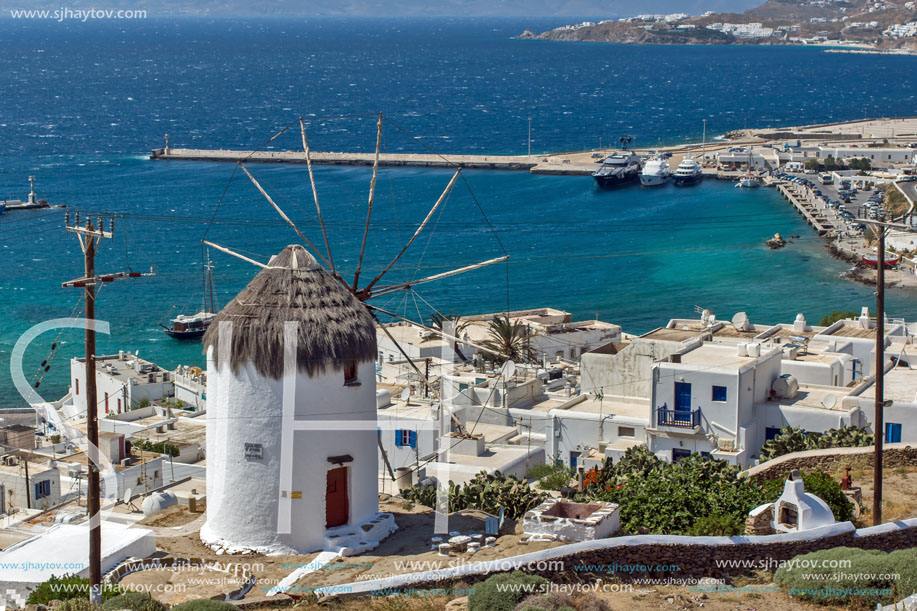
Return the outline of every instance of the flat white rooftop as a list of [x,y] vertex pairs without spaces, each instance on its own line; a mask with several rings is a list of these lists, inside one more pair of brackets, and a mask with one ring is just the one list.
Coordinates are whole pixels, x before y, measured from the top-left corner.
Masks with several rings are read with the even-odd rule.
[[842,407],[842,398],[849,396],[852,389],[840,387],[801,384],[799,387],[796,399],[781,399],[768,402],[768,404],[776,404],[783,407],[794,407],[824,409],[847,412],[849,409]]
[[[917,369],[910,369],[902,365],[884,374],[884,398],[888,400],[913,403],[917,402]],[[874,399],[875,397],[875,385],[873,384],[862,393],[860,397]]]
[[[6,594],[8,590],[13,590],[20,596],[28,596],[28,588],[45,581],[55,574],[75,573],[88,577],[89,542],[88,523],[79,525],[62,524],[53,526],[48,530],[14,545],[0,552],[0,566],[4,567],[0,574],[0,592]],[[102,522],[101,528],[102,550],[102,572],[110,570],[122,561],[130,557],[145,558],[155,553],[155,537],[153,531],[109,522]]]
[[649,414],[650,401],[638,398],[610,396],[605,396],[600,400],[590,395],[586,400],[573,406],[566,411],[601,415],[608,416],[614,415],[637,419],[648,420]]
[[[762,357],[738,356],[737,347],[733,345],[706,342],[696,348],[680,355],[682,364],[702,367],[706,369],[719,369],[738,370]],[[767,348],[762,348],[762,353],[766,352]]]

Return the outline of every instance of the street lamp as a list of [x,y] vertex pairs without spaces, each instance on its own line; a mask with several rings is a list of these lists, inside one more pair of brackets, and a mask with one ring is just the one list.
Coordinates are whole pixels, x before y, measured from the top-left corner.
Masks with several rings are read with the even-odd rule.
[[531,157],[531,132],[532,118],[528,116],[528,156]]

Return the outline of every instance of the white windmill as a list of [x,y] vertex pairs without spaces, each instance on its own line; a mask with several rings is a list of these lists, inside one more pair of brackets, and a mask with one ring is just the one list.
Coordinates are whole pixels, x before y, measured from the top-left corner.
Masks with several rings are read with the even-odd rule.
[[[440,197],[394,258],[366,284],[359,284],[371,221],[379,163],[382,123],[380,114],[366,217],[358,263],[351,283],[336,269],[319,203],[303,118],[299,119],[304,155],[325,247],[324,254],[306,237],[242,163],[240,169],[306,245],[289,245],[265,264],[208,241],[204,243],[262,268],[256,276],[215,318],[203,340],[207,359],[207,521],[200,533],[204,543],[232,550],[252,549],[264,552],[367,549],[395,528],[391,515],[378,513],[378,466],[375,388],[376,312],[402,318],[368,303],[370,299],[507,260],[503,256],[408,282],[389,284],[379,283],[422,233],[458,179],[462,170],[457,169]],[[430,383],[386,329],[381,325],[426,385]],[[452,341],[463,341],[439,330],[426,327]]]

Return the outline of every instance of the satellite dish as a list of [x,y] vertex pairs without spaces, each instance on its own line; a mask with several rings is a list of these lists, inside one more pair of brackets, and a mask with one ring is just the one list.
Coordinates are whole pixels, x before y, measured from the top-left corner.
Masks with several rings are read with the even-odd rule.
[[836,405],[837,401],[836,395],[831,394],[827,394],[823,399],[821,403],[826,409],[831,409]]
[[132,495],[132,490],[131,488],[127,488],[124,493],[123,502],[126,504],[130,504],[131,499]]
[[411,390],[410,387],[406,387],[402,392],[400,396],[401,400],[407,402],[408,402],[411,394]]
[[744,312],[739,312],[733,316],[731,322],[734,328],[739,331],[743,331],[747,329],[748,321],[748,315]]
[[509,360],[504,363],[502,369],[501,376],[505,378],[511,377],[515,374],[516,370],[516,366],[515,361]]

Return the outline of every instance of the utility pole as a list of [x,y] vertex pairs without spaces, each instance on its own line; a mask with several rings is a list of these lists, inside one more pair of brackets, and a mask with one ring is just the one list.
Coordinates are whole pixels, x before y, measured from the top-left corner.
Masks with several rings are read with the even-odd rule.
[[874,457],[873,518],[873,525],[881,524],[882,520],[883,441],[884,431],[884,322],[885,264],[885,239],[886,229],[883,225],[874,228],[878,235],[877,270],[877,285],[876,344],[874,434],[875,446]]
[[[101,557],[100,475],[99,466],[97,393],[95,356],[96,348],[95,328],[88,325],[85,332],[86,389],[87,398],[88,480],[87,501],[90,533],[89,556],[90,601],[97,604],[101,603],[102,586]],[[81,226],[78,211],[75,217],[75,223],[71,226],[69,210],[65,217],[65,227],[67,231],[77,234],[84,257],[84,277],[62,283],[62,287],[84,288],[85,308],[85,319],[95,321],[95,287],[99,284],[113,281],[118,278],[152,275],[135,272],[120,272],[96,276],[95,267],[95,256],[102,239],[112,239],[115,219],[109,219],[109,231],[105,232],[101,216],[97,217],[97,227],[88,216],[85,225]]]
[[863,222],[871,226],[878,239],[876,258],[877,273],[876,278],[876,327],[875,350],[876,354],[875,369],[875,396],[873,430],[875,443],[874,450],[874,475],[872,512],[874,525],[880,524],[882,520],[883,441],[884,433],[884,409],[886,405],[884,397],[885,341],[885,306],[884,302],[885,292],[885,237],[888,228],[908,229],[905,224],[863,219]]
[[25,473],[26,504],[27,509],[31,508],[31,493],[30,486],[29,469],[28,460],[27,456],[23,456],[24,469]]

